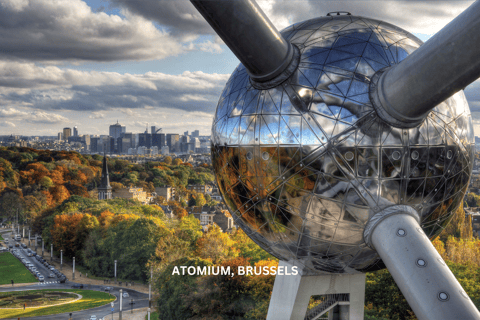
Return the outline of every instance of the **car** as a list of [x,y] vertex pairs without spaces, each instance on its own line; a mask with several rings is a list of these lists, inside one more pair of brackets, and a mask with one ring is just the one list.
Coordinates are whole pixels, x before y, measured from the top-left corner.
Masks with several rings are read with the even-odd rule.
[[55,278],[55,275],[52,273],[50,273],[48,277],[51,278]]
[[129,296],[128,292],[124,292],[123,295],[124,298],[130,297]]
[[36,252],[32,252],[33,257],[34,256],[37,256],[37,253]]
[[71,287],[71,288],[78,289],[83,289],[83,284],[73,284]]
[[39,274],[38,279],[40,282],[44,282],[45,278],[44,280],[44,276],[40,275]]
[[23,243],[21,244],[22,248],[27,248],[27,245]]
[[89,320],[97,320],[97,317],[95,315],[91,315]]
[[49,269],[52,271],[56,270],[55,269],[52,265]]
[[20,247],[19,243],[15,243],[15,247]]
[[64,275],[63,277],[62,277],[58,280],[60,280],[60,283],[65,283],[67,279]]
[[109,291],[108,292],[112,290],[112,288],[110,287],[105,287],[104,290],[105,292]]
[[10,243],[9,248],[12,249],[13,247],[12,243],[11,245]]
[[8,237],[7,239],[4,240],[5,243],[8,243],[9,241]]
[[30,268],[33,270],[31,271],[37,271],[37,268],[35,267]]

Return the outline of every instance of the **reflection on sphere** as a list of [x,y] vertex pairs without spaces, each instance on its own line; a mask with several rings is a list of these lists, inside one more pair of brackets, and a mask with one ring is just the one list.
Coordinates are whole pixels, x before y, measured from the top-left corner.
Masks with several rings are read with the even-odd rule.
[[300,49],[301,54],[299,68],[287,82],[269,90],[258,90],[253,87],[243,66],[239,65],[230,78],[219,101],[213,126],[212,157],[220,191],[236,222],[254,241],[271,254],[283,260],[295,260],[311,270],[337,273],[373,270],[385,267],[377,254],[364,243],[363,230],[369,218],[385,208],[397,204],[411,205],[421,215],[421,227],[431,239],[442,231],[462,201],[472,168],[474,138],[470,112],[463,92],[458,93],[437,106],[420,126],[410,129],[392,128],[377,117],[369,99],[369,82],[376,71],[399,62],[421,45],[421,41],[402,29],[381,21],[351,16],[317,18],[296,24],[282,31],[282,35]]

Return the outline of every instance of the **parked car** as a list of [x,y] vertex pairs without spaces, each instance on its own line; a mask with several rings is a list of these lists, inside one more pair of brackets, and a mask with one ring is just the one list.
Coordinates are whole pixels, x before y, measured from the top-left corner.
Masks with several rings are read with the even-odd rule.
[[95,315],[91,315],[90,318],[90,320],[97,320],[97,317]]
[[45,278],[44,280],[44,276],[40,275],[39,274],[38,279],[40,282],[44,282]]
[[104,291],[107,292],[111,291],[113,289],[110,287],[105,287]]
[[27,248],[27,245],[23,243],[21,244],[22,248]]
[[123,295],[124,298],[130,297],[129,296],[128,292],[124,292]]
[[51,278],[55,278],[55,275],[52,273],[50,273],[48,277]]
[[63,277],[62,277],[58,280],[60,280],[60,283],[65,283],[67,279],[64,275]]
[[75,289],[83,289],[83,284],[73,284],[71,287]]

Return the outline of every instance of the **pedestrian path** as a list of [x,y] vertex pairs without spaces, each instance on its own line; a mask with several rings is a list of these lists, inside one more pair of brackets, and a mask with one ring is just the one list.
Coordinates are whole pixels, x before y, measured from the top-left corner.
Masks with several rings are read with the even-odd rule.
[[[147,315],[147,308],[144,308],[140,309],[134,309],[132,314],[131,311],[124,311],[122,314],[122,320],[145,320],[145,316]],[[119,318],[119,313],[114,313],[113,316],[113,320],[118,320]],[[109,320],[112,319],[110,315],[104,317],[105,320]]]
[[46,282],[39,282],[38,285],[42,285],[57,284],[61,282],[59,281],[48,281]]

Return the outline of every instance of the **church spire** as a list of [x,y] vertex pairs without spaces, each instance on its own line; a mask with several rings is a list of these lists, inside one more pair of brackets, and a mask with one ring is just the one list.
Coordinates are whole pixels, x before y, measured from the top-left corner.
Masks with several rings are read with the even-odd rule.
[[109,178],[107,162],[106,150],[106,146],[104,149],[104,154],[102,170],[101,183],[99,188],[98,186],[98,199],[100,200],[107,199],[111,199],[112,197],[111,189],[112,189],[109,182]]

